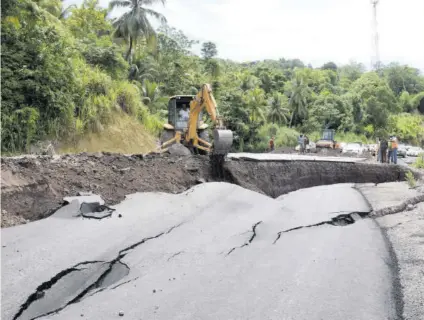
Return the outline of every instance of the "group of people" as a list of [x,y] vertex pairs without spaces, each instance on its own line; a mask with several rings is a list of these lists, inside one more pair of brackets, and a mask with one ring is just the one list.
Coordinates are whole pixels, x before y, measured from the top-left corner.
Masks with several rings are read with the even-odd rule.
[[300,134],[298,138],[299,152],[300,153],[305,153],[306,149],[306,147],[309,143],[309,139],[306,135],[302,134]]
[[381,162],[382,163],[392,163],[397,164],[397,160],[398,142],[396,137],[395,136],[391,136],[388,141],[385,138],[379,139],[378,144],[377,161]]

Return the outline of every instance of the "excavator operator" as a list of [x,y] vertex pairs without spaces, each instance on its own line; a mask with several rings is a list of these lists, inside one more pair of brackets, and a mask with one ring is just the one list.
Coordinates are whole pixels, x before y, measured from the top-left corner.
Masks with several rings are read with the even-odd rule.
[[188,108],[186,104],[184,104],[183,103],[182,108],[179,112],[180,121],[188,121],[189,119],[189,112]]

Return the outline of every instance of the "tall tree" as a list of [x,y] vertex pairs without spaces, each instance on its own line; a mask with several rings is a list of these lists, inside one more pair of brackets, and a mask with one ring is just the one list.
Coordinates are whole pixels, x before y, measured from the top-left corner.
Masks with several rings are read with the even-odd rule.
[[161,14],[145,6],[151,5],[157,2],[161,2],[165,5],[165,0],[112,0],[109,5],[110,10],[120,7],[125,8],[130,8],[130,10],[125,13],[120,17],[113,21],[113,26],[115,27],[115,31],[114,35],[119,38],[123,38],[128,41],[129,47],[125,58],[128,60],[131,56],[133,47],[139,38],[143,37],[151,44],[155,46],[156,40],[156,33],[147,16],[151,16],[159,20],[163,23],[166,23],[166,18]]
[[215,43],[211,42],[206,42],[202,44],[202,46],[201,53],[203,58],[207,60],[216,57],[218,53],[217,48]]
[[287,106],[288,106],[288,100],[286,96],[278,92],[274,92],[273,96],[269,99],[268,106],[268,120],[273,123],[281,124],[286,123],[288,122],[288,118],[289,110]]
[[326,70],[331,70],[336,72],[338,67],[337,66],[334,62],[331,61],[326,63],[321,67],[321,69]]
[[252,121],[256,121],[265,120],[265,115],[264,113],[266,106],[265,94],[263,90],[259,88],[254,88],[256,89],[249,90],[246,95],[245,98],[250,114],[251,119]]
[[298,77],[294,77],[288,86],[289,90],[289,106],[292,112],[290,123],[290,127],[292,127],[295,116],[297,117],[306,118],[307,114],[307,102],[309,97],[311,93],[311,89],[306,85],[303,79]]
[[404,90],[411,94],[415,94],[423,90],[424,90],[424,82],[422,78],[420,78],[419,69],[412,68],[406,65],[401,65],[397,63],[392,63],[383,69],[384,78],[385,77],[389,86],[396,96],[400,95]]

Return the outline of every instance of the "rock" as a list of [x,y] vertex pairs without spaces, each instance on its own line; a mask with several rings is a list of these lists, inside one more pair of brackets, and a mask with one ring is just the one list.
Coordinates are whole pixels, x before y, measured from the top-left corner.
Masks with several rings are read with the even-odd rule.
[[131,157],[134,159],[138,160],[142,160],[144,159],[144,155],[142,154],[133,154]]
[[123,315],[124,317],[124,312],[123,311],[119,311],[118,315],[122,317]]
[[82,191],[80,191],[76,194],[79,196],[90,196],[94,194],[90,191],[88,192]]
[[196,183],[200,184],[205,183],[206,183],[206,180],[203,178],[198,178],[197,180],[196,178]]
[[168,148],[169,155],[170,154],[174,156],[190,156],[191,154],[190,150],[181,144],[177,143],[174,144]]
[[415,208],[414,205],[410,204],[408,204],[406,210],[409,211],[413,210]]

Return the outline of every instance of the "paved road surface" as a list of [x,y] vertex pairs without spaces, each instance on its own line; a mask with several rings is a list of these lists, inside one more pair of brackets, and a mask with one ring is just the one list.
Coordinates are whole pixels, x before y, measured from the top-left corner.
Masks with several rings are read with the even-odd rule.
[[420,203],[412,210],[393,215],[389,215],[376,219],[380,226],[385,230],[394,250],[396,251],[399,269],[399,281],[403,288],[403,299],[404,303],[403,310],[404,319],[424,319],[424,304],[423,306],[424,295],[424,203]]
[[395,301],[397,288],[392,285],[392,260],[382,233],[372,220],[359,218],[370,209],[361,196],[350,184],[320,187],[297,191],[275,200],[231,184],[221,183],[210,183],[197,186],[180,195],[150,193],[133,195],[117,206],[112,217],[101,220],[85,219],[74,217],[78,203],[72,203],[50,218],[28,224],[2,230],[2,319],[117,319],[122,311],[125,319],[318,319],[334,320],[345,319],[398,319],[399,310]]

